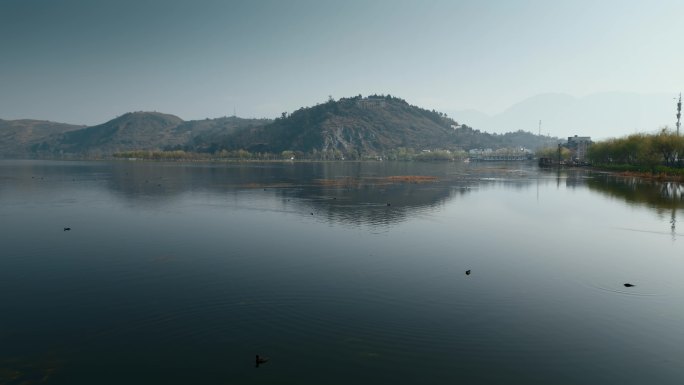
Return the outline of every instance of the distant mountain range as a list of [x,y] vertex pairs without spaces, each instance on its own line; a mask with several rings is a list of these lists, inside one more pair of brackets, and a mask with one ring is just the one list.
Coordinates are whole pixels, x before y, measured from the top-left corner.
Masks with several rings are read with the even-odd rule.
[[564,94],[542,94],[534,96],[514,105],[500,113],[491,115],[474,110],[447,111],[451,115],[473,127],[490,132],[507,132],[521,130],[538,133],[540,119],[541,120],[541,134],[549,133],[563,137],[575,135],[588,136],[597,139],[623,136],[636,132],[653,132],[666,125],[672,128],[675,126],[676,102],[673,94],[660,93],[656,94],[643,94],[619,92],[593,94],[579,98]]
[[374,95],[365,98],[360,96],[331,100],[312,107],[302,108],[273,120],[269,119],[245,119],[234,117],[188,121],[172,115],[155,112],[136,112],[128,113],[102,124],[88,127],[41,121],[24,120],[6,121],[0,120],[0,157],[107,157],[120,152],[142,150],[177,150],[212,153],[224,150],[230,151],[243,150],[251,152],[279,154],[284,151],[295,151],[307,154],[322,152],[336,152],[352,159],[368,156],[381,155],[387,151],[399,148],[410,148],[418,151],[431,149],[466,150],[477,148],[499,148],[522,147],[533,149],[555,144],[559,139],[518,130],[504,134],[491,134],[474,129],[465,124],[460,124],[443,113],[414,106],[399,98]]

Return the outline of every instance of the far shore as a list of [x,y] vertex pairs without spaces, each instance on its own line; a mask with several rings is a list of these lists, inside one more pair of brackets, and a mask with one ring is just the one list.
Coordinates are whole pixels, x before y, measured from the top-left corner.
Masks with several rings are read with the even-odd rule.
[[592,170],[606,173],[623,177],[627,177],[638,178],[662,182],[684,182],[684,176],[680,175],[675,175],[664,173],[641,172],[637,171],[622,171],[608,170],[600,168],[591,168]]
[[[175,163],[323,163],[346,162],[381,162],[385,161],[400,162],[450,162],[461,163],[464,159],[442,160],[390,160],[368,159],[349,160],[333,159],[309,159],[305,158],[297,159],[257,159],[211,158],[160,159],[140,158],[104,157],[96,158],[75,158],[18,158],[14,159],[8,158],[0,160],[21,160],[74,161],[105,161],[128,162]],[[628,177],[663,182],[677,182],[684,183],[684,169],[672,168],[663,168],[654,172],[638,170],[636,166],[623,167],[617,166],[612,167],[598,166],[560,166],[564,169],[583,169],[623,177]],[[536,160],[530,161],[513,160],[509,161],[479,161],[483,163],[537,162]],[[548,166],[547,170],[555,169],[559,166]]]

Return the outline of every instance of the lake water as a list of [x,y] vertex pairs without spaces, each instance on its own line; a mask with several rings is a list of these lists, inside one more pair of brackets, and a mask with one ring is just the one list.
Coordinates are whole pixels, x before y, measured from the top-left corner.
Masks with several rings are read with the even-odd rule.
[[[0,384],[521,384],[684,384],[684,235],[679,222],[684,204],[681,185],[643,182],[580,171],[539,170],[534,164],[390,163],[303,163],[189,164],[125,162],[0,161]],[[271,357],[268,363],[255,367],[255,354]]]

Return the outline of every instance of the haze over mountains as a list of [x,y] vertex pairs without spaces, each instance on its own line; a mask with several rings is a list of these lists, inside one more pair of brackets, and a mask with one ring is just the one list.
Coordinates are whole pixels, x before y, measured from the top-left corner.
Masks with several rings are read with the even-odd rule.
[[[538,133],[539,120],[542,121],[541,134],[550,133],[554,136],[565,137],[575,135],[590,136],[594,139],[623,136],[636,132],[653,132],[666,125],[673,129],[675,125],[676,95],[663,93],[651,94],[644,94],[621,92],[592,94],[579,98],[567,94],[557,93],[540,94],[520,102],[497,114],[488,114],[474,110],[451,111],[450,115],[455,117],[473,127],[490,132],[507,132],[521,130]],[[615,132],[622,133],[615,136]]]

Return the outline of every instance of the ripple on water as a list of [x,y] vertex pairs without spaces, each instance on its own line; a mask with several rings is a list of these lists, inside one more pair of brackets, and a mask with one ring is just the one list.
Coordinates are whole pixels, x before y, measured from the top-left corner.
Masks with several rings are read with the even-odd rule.
[[630,297],[640,297],[644,298],[653,297],[665,297],[670,295],[667,285],[665,287],[661,286],[657,292],[654,287],[646,284],[632,283],[634,287],[625,287],[623,283],[616,283],[609,285],[604,282],[596,282],[579,280],[581,285],[587,288],[605,293],[610,293]]

